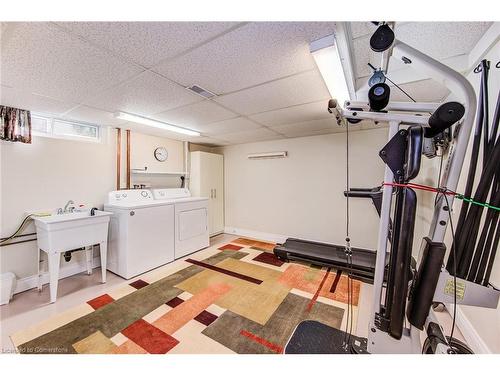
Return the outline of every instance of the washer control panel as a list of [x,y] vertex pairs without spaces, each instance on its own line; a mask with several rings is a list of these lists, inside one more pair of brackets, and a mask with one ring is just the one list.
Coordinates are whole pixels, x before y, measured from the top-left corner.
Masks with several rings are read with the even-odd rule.
[[123,190],[113,191],[108,194],[108,203],[111,204],[121,202],[140,202],[151,201],[153,200],[153,196],[150,190],[144,189],[131,189],[129,190]]
[[165,188],[163,189],[153,189],[152,192],[154,199],[159,200],[173,199],[186,198],[191,197],[191,194],[188,188]]

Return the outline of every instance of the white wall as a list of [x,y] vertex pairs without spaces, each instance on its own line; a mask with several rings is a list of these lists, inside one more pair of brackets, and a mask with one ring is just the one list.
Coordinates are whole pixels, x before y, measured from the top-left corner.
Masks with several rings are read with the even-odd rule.
[[[142,169],[146,166],[148,172],[158,173],[165,172],[184,172],[184,159],[183,142],[181,141],[144,134],[136,132],[131,132],[131,137],[130,141],[131,149],[130,155],[131,161],[131,169]],[[180,187],[181,181],[179,176],[152,175],[136,174],[131,174],[131,188],[135,184],[143,184],[149,187]],[[163,162],[158,161],[154,156],[154,150],[159,147],[163,147],[167,149],[168,155],[168,159]]]
[[[229,146],[223,148],[225,168],[225,226],[229,227],[333,243],[342,245],[345,243],[346,199],[342,194],[345,189],[346,147],[346,133],[324,135]],[[351,187],[373,187],[379,185],[383,179],[384,165],[377,153],[387,140],[387,128],[372,130],[350,132],[350,155]],[[351,216],[350,234],[352,246],[375,249],[378,229],[378,217],[370,199],[350,199]],[[256,160],[248,160],[246,154],[270,151],[288,151],[289,157],[282,159]]]

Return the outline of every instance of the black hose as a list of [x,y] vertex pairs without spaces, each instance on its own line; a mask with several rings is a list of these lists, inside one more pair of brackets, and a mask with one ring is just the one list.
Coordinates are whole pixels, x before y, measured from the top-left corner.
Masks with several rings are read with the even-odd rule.
[[[485,228],[489,228],[488,236],[484,248],[481,261],[478,268],[476,276],[473,282],[479,283],[483,283],[485,276],[487,264],[488,261],[491,256],[492,248],[493,240],[494,242],[495,233],[498,229],[499,212],[495,210],[490,210],[489,213],[490,214],[485,223]],[[500,184],[498,180],[497,182],[495,191],[495,195],[492,200],[494,204],[499,205],[500,203]]]
[[[481,221],[481,216],[483,211],[483,207],[478,205],[472,205],[469,210],[465,224],[465,229],[464,229],[461,237],[466,236],[466,245],[463,250],[462,257],[458,258],[459,262],[458,269],[458,276],[462,278],[466,278],[470,264],[471,263],[474,250],[475,242]],[[495,174],[500,164],[500,141],[497,141],[491,155],[488,159],[478,184],[473,200],[480,202],[485,201],[489,192]]]
[[[466,183],[464,195],[470,197],[472,193],[480,148],[480,143],[482,130],[483,116],[483,108],[482,104],[483,98],[483,86],[481,82],[477,107],[477,112],[473,143],[471,160],[469,165],[469,169]],[[463,200],[456,230],[459,237],[452,245],[454,251],[451,251],[447,262],[446,268],[451,275],[455,268],[454,266],[455,258],[457,264],[462,256],[465,241],[467,237],[463,230],[469,207],[469,203]]]
[[484,286],[488,286],[492,270],[499,244],[500,238],[500,222],[497,222],[497,225],[495,237],[493,244],[492,249],[488,263],[483,283]]
[[487,160],[487,158],[490,152],[489,125],[489,118],[488,107],[489,109],[488,100],[489,102],[488,95],[488,79],[489,61],[484,59],[481,61],[482,73],[481,79],[483,88],[483,98],[482,102],[483,106],[483,122],[484,126],[483,139],[483,160]]

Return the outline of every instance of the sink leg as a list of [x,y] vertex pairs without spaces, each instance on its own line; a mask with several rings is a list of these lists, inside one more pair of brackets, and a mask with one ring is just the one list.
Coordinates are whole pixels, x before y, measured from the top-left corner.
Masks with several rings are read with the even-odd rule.
[[87,247],[85,251],[86,258],[87,274],[90,275],[92,274],[92,269],[93,251],[93,245],[88,247]]
[[102,279],[102,283],[106,283],[107,260],[107,242],[101,242],[100,245],[100,253],[101,265]]
[[42,250],[38,249],[38,259],[37,266],[38,264],[37,272],[38,270],[37,277],[37,286],[38,292],[42,292],[42,281],[41,268],[40,270],[41,264],[41,251]]
[[49,253],[48,256],[49,279],[50,281],[50,302],[53,303],[56,301],[57,295],[58,281],[59,275],[60,257],[60,253],[56,252],[54,253]]

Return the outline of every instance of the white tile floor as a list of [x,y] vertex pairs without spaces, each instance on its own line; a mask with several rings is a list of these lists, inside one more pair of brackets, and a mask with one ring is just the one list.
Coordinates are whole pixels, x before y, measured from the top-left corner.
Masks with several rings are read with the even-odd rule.
[[[46,284],[41,293],[34,289],[15,295],[13,300],[7,305],[0,306],[0,319],[1,349],[2,353],[12,353],[15,348],[9,336],[14,333],[45,320],[81,304],[120,285],[126,285],[134,280],[125,280],[111,272],[107,272],[107,284],[100,284],[100,269],[94,269],[93,273],[89,276],[83,273],[63,279],[59,282],[57,302],[49,304],[49,289]],[[363,282],[360,294],[357,329],[355,334],[363,337],[367,336],[369,322],[372,303],[372,286]],[[223,234],[211,238],[210,246],[229,242],[237,236]],[[437,314],[443,327],[449,332],[451,325],[451,318],[447,312]],[[158,268],[139,277],[146,279],[148,274],[170,270],[177,265],[177,261]],[[457,332],[456,337],[464,341],[461,333]],[[204,256],[206,250],[199,253]]]

